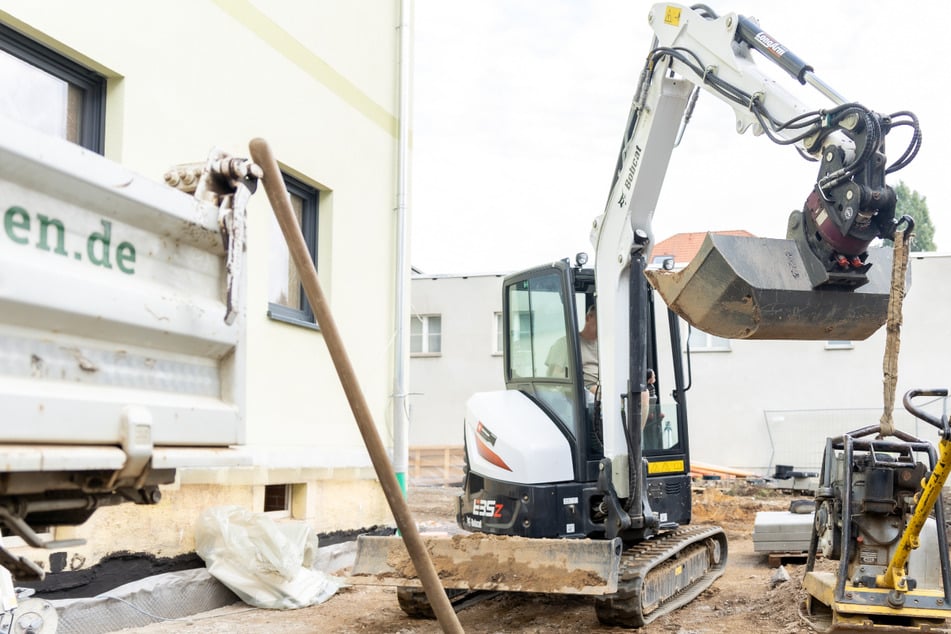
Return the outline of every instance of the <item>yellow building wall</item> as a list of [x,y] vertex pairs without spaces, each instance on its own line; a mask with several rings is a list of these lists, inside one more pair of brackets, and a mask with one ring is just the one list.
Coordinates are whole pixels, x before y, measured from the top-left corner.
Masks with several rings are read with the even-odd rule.
[[[392,517],[372,473],[359,469],[301,469],[276,473],[263,468],[216,471],[213,477],[224,481],[216,484],[197,484],[193,476],[186,476],[183,482],[162,488],[163,498],[159,504],[150,506],[124,505],[100,509],[81,527],[56,527],[52,537],[58,540],[85,539],[85,544],[47,550],[16,546],[12,551],[33,561],[46,572],[62,572],[51,568],[53,559],[66,562],[66,572],[90,567],[112,553],[147,553],[158,558],[170,558],[195,551],[195,527],[203,510],[220,506],[237,506],[260,511],[263,507],[264,485],[274,480],[291,484],[293,492],[291,510],[286,519],[304,521],[318,534],[352,530],[356,527],[368,527],[367,518],[376,518],[380,524],[393,525]],[[277,522],[286,518],[276,517]]]
[[[182,0],[153,4],[111,0],[79,3],[68,0],[2,0],[0,20],[70,58],[108,76],[105,156],[157,181],[171,165],[204,160],[213,146],[246,157],[251,138],[266,138],[285,171],[320,188],[318,271],[321,283],[384,444],[392,446],[390,407],[393,371],[398,134],[400,5],[398,1]],[[243,504],[257,512],[264,484],[296,484],[296,512],[319,532],[369,526],[392,521],[320,332],[267,318],[267,246],[270,209],[260,188],[248,208],[248,269],[246,440],[254,467],[180,473],[181,485],[165,489],[165,499],[157,508],[128,505],[100,510],[86,525],[62,532],[90,538],[89,557],[112,550],[144,550],[165,556],[192,549],[189,532],[199,509],[211,504]]]

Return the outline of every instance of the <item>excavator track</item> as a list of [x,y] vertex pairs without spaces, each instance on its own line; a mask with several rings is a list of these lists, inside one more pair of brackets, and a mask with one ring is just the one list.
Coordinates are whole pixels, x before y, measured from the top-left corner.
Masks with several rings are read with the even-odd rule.
[[596,598],[596,610],[599,621],[604,624],[629,628],[638,628],[686,604],[710,586],[725,570],[728,552],[726,536],[721,528],[712,526],[687,526],[635,545],[622,552],[617,593]]
[[[397,587],[397,595],[398,603],[403,612],[412,618],[435,619],[436,615],[424,591],[418,588],[408,587]],[[453,608],[456,612],[485,600],[499,595],[499,592],[475,590],[447,589],[445,591]]]

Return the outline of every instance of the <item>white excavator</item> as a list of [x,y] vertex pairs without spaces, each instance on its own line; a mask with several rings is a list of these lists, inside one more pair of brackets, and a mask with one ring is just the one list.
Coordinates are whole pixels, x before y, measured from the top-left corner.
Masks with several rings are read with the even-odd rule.
[[[473,395],[467,404],[464,429],[466,469],[456,520],[471,536],[429,541],[428,546],[447,592],[498,590],[594,595],[598,617],[603,623],[637,628],[692,600],[723,573],[728,543],[720,527],[691,525],[691,484],[681,318],[704,332],[727,338],[819,340],[864,340],[886,323],[893,249],[871,243],[912,230],[911,218],[895,218],[896,197],[884,179],[913,160],[921,141],[917,120],[910,111],[883,115],[843,97],[819,79],[811,68],[751,19],[734,13],[718,16],[708,7],[659,3],[647,16],[655,35],[633,99],[605,209],[593,222],[594,268],[584,268],[586,257],[554,262],[506,277],[503,284],[504,390]],[[789,215],[786,239],[748,238],[709,234],[695,259],[681,272],[652,260],[652,221],[672,153],[681,138],[698,94],[705,91],[732,106],[737,131],[763,135],[817,163],[818,176],[801,209]],[[426,597],[397,565],[396,540],[361,537],[353,580],[398,584],[401,607],[409,614],[426,614]],[[596,308],[599,377],[594,390],[585,386],[580,330],[591,306]],[[763,56],[804,85],[816,89],[824,105],[809,108],[760,69]],[[897,160],[887,164],[884,138],[899,126],[907,130],[907,147]],[[647,398],[647,368],[657,369],[656,398]],[[659,302],[655,308],[655,290],[669,307],[666,320]],[[553,347],[563,362],[552,364]]]

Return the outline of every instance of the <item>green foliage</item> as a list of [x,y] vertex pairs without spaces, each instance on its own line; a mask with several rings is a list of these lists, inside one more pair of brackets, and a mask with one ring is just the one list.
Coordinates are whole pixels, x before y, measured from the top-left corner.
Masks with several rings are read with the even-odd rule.
[[[896,210],[895,215],[897,219],[905,215],[911,216],[914,220],[915,224],[911,246],[911,251],[933,251],[937,249],[933,241],[934,233],[934,227],[931,221],[925,197],[910,188],[901,180],[895,189],[897,198]],[[885,241],[890,245],[892,241]]]

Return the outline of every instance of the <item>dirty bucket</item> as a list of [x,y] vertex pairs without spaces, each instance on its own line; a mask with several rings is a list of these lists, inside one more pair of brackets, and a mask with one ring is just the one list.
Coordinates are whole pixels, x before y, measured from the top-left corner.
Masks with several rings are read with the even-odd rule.
[[892,249],[883,247],[868,248],[868,282],[858,287],[827,285],[814,288],[806,267],[815,268],[815,261],[805,261],[796,241],[789,239],[756,238],[708,233],[699,251],[687,267],[680,271],[648,270],[646,276],[668,306],[693,326],[712,335],[733,339],[842,340],[865,340],[886,322],[892,264]]

